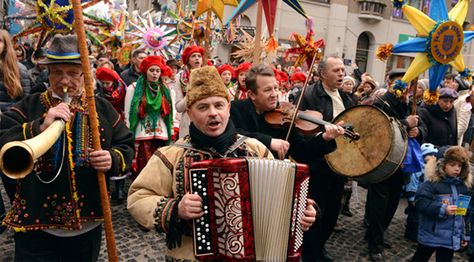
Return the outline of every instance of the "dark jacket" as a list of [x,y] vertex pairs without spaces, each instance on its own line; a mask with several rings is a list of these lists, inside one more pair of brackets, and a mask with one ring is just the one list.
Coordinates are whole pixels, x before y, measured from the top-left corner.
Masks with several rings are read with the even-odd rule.
[[446,214],[446,208],[448,204],[454,205],[459,197],[463,195],[467,196],[469,192],[467,185],[472,185],[472,178],[469,169],[463,169],[460,176],[456,178],[447,177],[442,169],[444,165],[442,160],[437,163],[435,160],[430,160],[425,170],[426,181],[422,183],[415,197],[415,205],[420,214],[419,219],[418,242],[424,245],[434,247],[442,247],[454,250],[460,249],[461,245],[461,240],[469,240],[469,232],[465,232],[465,216],[459,215],[450,215]]
[[[281,139],[285,139],[288,128],[286,127],[272,127],[268,125],[264,118],[264,115],[258,115],[253,102],[249,99],[237,100],[231,102],[231,118],[236,128],[238,133],[250,137],[255,138],[264,144],[268,149],[272,148],[270,146],[272,138]],[[316,136],[306,137],[302,135],[295,130],[293,130],[289,139],[290,147],[288,153],[290,156],[298,162],[305,163],[311,162],[311,161],[335,150],[336,146],[334,141],[327,142],[322,139],[322,135],[320,134]],[[276,156],[275,152],[271,152]]]
[[[40,157],[35,164],[35,170],[23,179],[17,180],[17,186],[12,208],[4,222],[9,226],[17,229],[36,230],[51,228],[78,229],[83,222],[101,219],[102,213],[96,172],[90,165],[85,148],[91,147],[90,136],[81,134],[87,134],[87,111],[75,110],[74,120],[69,123],[71,132],[64,136],[65,131],[47,153]],[[0,124],[0,147],[11,141],[19,141],[32,138],[40,133],[40,125],[44,119],[44,115],[50,107],[57,105],[60,101],[52,97],[50,93],[45,92],[28,96],[9,110],[2,113]],[[109,102],[101,98],[96,98],[96,104],[99,121],[99,128],[102,149],[109,150],[112,158],[112,167],[106,174],[107,176],[124,174],[128,172],[134,155],[134,145],[133,136]],[[20,213],[29,215],[19,217]],[[43,183],[39,179],[51,182]]]
[[[305,92],[300,106],[300,110],[313,110],[321,112],[323,116],[323,120],[331,122],[336,116],[333,116],[333,108],[332,99],[325,91],[320,80],[313,85],[309,86]],[[338,90],[343,102],[345,109],[355,105],[350,96],[346,93]]]
[[3,79],[3,75],[0,74],[0,109],[2,112],[5,111],[15,103],[30,94],[32,83],[30,76],[27,69],[23,64],[19,63],[18,63],[20,75],[20,79],[21,85],[23,89],[23,95],[20,97],[14,100],[8,95],[7,91],[4,86]]
[[124,81],[127,86],[129,86],[133,83],[137,81],[137,80],[141,74],[139,72],[135,71],[135,68],[132,64],[128,69],[124,70],[120,75],[121,79]]
[[419,115],[422,120],[425,124],[427,128],[427,132],[426,136],[424,140],[425,143],[431,143],[439,147],[447,145],[457,145],[457,120],[456,111],[453,107],[449,112],[445,112],[439,107],[438,103],[434,105],[425,107],[426,108],[420,108]]

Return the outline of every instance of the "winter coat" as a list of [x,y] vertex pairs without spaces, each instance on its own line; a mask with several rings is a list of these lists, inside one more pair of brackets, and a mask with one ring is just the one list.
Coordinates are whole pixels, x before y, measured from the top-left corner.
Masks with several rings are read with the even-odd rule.
[[135,67],[132,65],[127,69],[123,71],[120,75],[120,78],[124,81],[127,86],[129,86],[133,83],[136,82],[140,75],[140,73],[136,71],[135,72]]
[[421,184],[415,198],[415,205],[419,213],[419,219],[418,240],[420,244],[432,247],[442,247],[454,250],[459,250],[461,246],[461,240],[465,240],[469,241],[468,233],[465,229],[465,217],[460,215],[446,215],[446,208],[448,204],[455,205],[459,196],[469,194],[469,188],[472,184],[472,175],[469,168],[463,168],[459,177],[455,178],[446,176],[443,170],[444,164],[444,158],[439,161],[432,159],[428,161],[425,170],[425,182]]
[[20,74],[20,79],[21,85],[23,89],[23,94],[22,96],[15,99],[12,99],[8,94],[3,82],[3,77],[0,73],[0,111],[4,112],[8,110],[13,104],[19,101],[24,97],[30,94],[31,87],[32,83],[30,76],[27,69],[23,64],[19,63],[18,63]]
[[453,107],[449,112],[444,112],[437,104],[424,108],[420,108],[419,113],[420,118],[427,127],[427,132],[423,143],[431,143],[439,147],[447,145],[458,145],[457,116],[456,111]]

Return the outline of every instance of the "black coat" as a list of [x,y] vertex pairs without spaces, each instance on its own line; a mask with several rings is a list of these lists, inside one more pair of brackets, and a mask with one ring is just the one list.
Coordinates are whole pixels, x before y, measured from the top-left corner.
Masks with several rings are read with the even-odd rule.
[[120,75],[121,79],[124,81],[127,86],[129,86],[133,83],[136,82],[140,75],[140,73],[135,71],[135,68],[132,64],[128,69],[124,70]]
[[427,133],[424,142],[427,143],[431,143],[439,147],[447,145],[457,145],[457,120],[456,111],[453,107],[449,112],[444,112],[437,104],[430,106],[426,107],[419,110],[419,115],[422,120],[426,125],[427,129]]
[[[325,91],[320,80],[313,85],[309,86],[305,92],[302,100],[300,106],[300,110],[313,110],[321,112],[323,116],[323,120],[331,122],[336,116],[333,116],[333,108],[332,99]],[[355,103],[347,93],[338,90],[341,97],[344,105],[346,109],[355,105]]]
[[[244,100],[236,100],[231,103],[231,118],[236,128],[238,133],[250,137],[255,138],[264,144],[268,149],[272,148],[270,146],[272,138],[281,139],[285,139],[288,128],[284,127],[279,128],[269,126],[262,115],[257,114],[254,104],[249,98]],[[309,136],[305,137],[294,129],[289,139],[290,147],[288,153],[290,156],[298,162],[304,163],[308,163],[336,149],[336,145],[334,141],[327,142],[322,139],[322,135],[320,134],[316,136]],[[275,152],[271,152],[276,156]]]

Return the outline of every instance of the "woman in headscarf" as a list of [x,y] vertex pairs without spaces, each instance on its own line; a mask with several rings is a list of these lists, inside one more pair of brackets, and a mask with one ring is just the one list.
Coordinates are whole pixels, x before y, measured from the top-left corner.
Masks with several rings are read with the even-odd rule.
[[186,112],[186,101],[185,97],[187,92],[187,88],[190,74],[193,69],[202,67],[203,63],[204,49],[199,46],[193,45],[185,48],[182,54],[182,61],[184,65],[183,70],[178,73],[177,77],[178,81],[176,83],[173,87],[176,96],[175,107],[177,112],[181,113],[181,117],[179,125],[179,138],[184,137],[189,134],[189,129],[190,121],[188,116]]
[[237,100],[246,99],[247,97],[247,91],[245,81],[246,77],[246,73],[249,71],[252,66],[252,64],[248,62],[244,62],[239,65],[236,70],[237,83],[236,84],[236,91],[234,95],[234,99]]
[[128,87],[126,92],[124,112],[126,124],[135,135],[136,159],[135,157],[136,164],[134,168],[134,175],[138,175],[154,152],[160,147],[168,145],[171,140],[173,133],[173,103],[170,90],[166,85],[162,78],[162,74],[166,74],[168,68],[163,58],[159,56],[147,56],[141,63],[139,68],[142,74],[137,81]]

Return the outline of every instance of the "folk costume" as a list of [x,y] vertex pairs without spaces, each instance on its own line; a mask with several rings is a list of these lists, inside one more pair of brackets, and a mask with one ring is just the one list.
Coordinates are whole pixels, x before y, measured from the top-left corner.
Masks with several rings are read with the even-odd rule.
[[104,87],[102,84],[99,94],[109,101],[113,106],[116,111],[121,115],[122,119],[124,119],[124,102],[126,91],[126,85],[120,77],[114,70],[105,67],[101,67],[96,70],[96,79],[100,81],[109,81],[113,82],[113,87]]
[[234,100],[242,100],[247,98],[247,90],[245,86],[245,81],[242,85],[239,80],[239,75],[243,74],[249,71],[252,66],[253,65],[249,62],[245,62],[240,64],[239,65],[235,71],[235,73],[237,80],[236,86],[234,94]]
[[[178,219],[178,206],[182,196],[189,192],[188,167],[193,162],[209,159],[227,157],[238,157],[251,156],[263,158],[274,158],[265,146],[256,140],[238,134],[233,124],[229,121],[225,131],[217,137],[208,137],[191,123],[189,136],[179,140],[171,146],[161,148],[156,151],[146,166],[130,187],[127,207],[132,216],[142,225],[147,228],[156,230],[161,233],[166,233],[166,239],[169,250],[166,256],[166,261],[194,261],[192,230],[192,222]],[[225,97],[229,102],[229,96],[222,81],[217,74],[208,73],[216,68],[207,67],[197,69],[190,82],[190,87],[187,94],[187,107],[200,100],[214,96]]]
[[199,46],[193,45],[185,48],[182,55],[182,60],[184,65],[186,65],[177,75],[178,82],[173,86],[176,95],[175,106],[177,112],[181,113],[181,117],[179,125],[179,138],[183,138],[189,134],[189,128],[190,122],[189,117],[186,112],[186,100],[185,98],[188,90],[189,78],[191,73],[191,69],[189,65],[188,66],[189,59],[193,53],[199,53],[204,57],[204,49]]
[[[91,167],[88,150],[92,147],[92,141],[88,118],[89,112],[84,92],[82,96],[74,97],[70,103],[70,109],[73,116],[60,137],[48,152],[39,158],[35,164],[33,172],[24,178],[17,180],[17,187],[12,206],[3,223],[15,231],[15,260],[56,260],[60,259],[83,260],[96,260],[99,254],[101,239],[101,226],[99,221],[103,220],[96,170]],[[63,101],[50,89],[44,92],[30,95],[1,115],[0,126],[0,147],[8,142],[29,139],[39,134],[41,125],[48,110]],[[100,126],[101,148],[109,151],[112,159],[111,169],[106,173],[107,176],[123,174],[129,170],[133,154],[133,139],[132,135],[110,103],[101,98],[96,98],[96,105]],[[62,36],[57,35],[52,40],[47,59],[42,62],[46,64],[81,64],[80,57],[77,46],[77,37],[73,35]],[[90,243],[85,245],[74,246],[78,243]]]
[[165,84],[160,76],[158,82],[154,83],[147,80],[147,72],[150,67],[154,65],[158,66],[161,70],[162,75],[167,69],[164,59],[159,56],[148,56],[140,63],[140,70],[142,74],[135,83],[129,86],[126,93],[125,102],[125,121],[130,130],[132,131],[135,137],[136,155],[136,165],[133,172],[136,176],[144,167],[157,148],[167,145],[171,140],[173,133],[173,112],[171,94],[170,90]]
[[[126,86],[125,84],[116,71],[105,67],[99,67],[96,71],[96,78],[100,83],[99,95],[104,98],[112,104],[114,108],[120,115],[121,120],[124,121],[124,102],[126,91]],[[124,190],[125,183],[125,179],[128,174],[118,176],[113,176],[109,179],[115,183],[115,190],[111,194],[111,199],[120,203],[124,200],[126,196]],[[106,86],[102,81],[107,81],[112,82],[112,86]]]
[[[221,65],[218,69],[219,74],[222,78],[223,73],[225,72],[229,72],[231,76],[231,79],[234,78],[235,73],[233,67],[228,64],[223,64],[225,65]],[[236,88],[235,84],[231,81],[227,84],[224,83],[228,91],[230,96],[231,96],[231,100],[233,100],[236,92]]]

